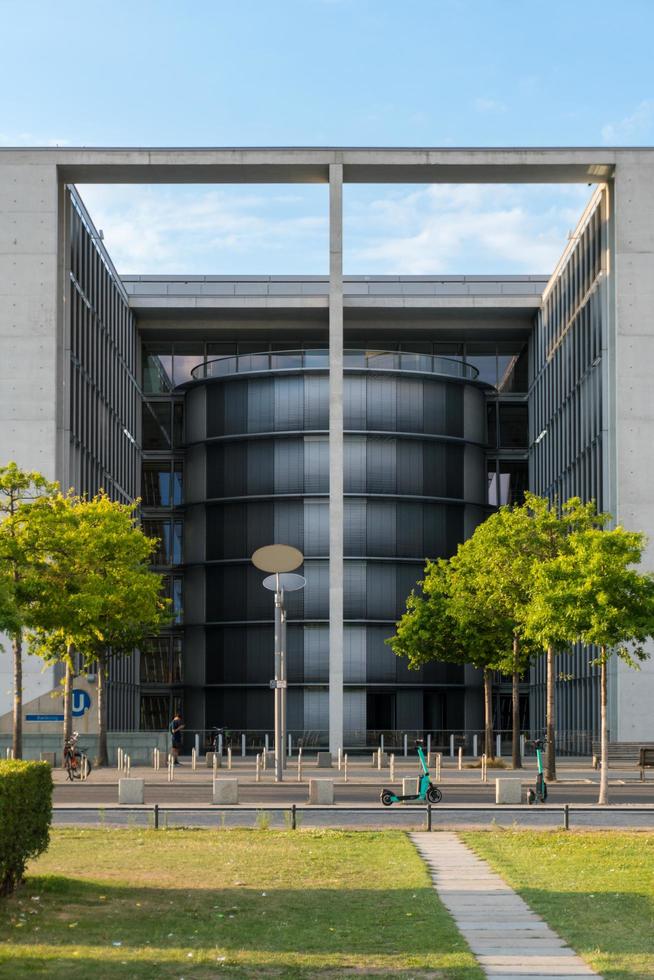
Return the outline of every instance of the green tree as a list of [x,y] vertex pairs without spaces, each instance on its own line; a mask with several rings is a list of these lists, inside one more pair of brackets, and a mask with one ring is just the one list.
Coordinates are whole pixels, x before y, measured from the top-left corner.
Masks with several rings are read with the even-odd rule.
[[22,759],[22,662],[24,629],[30,625],[30,603],[33,584],[33,562],[25,536],[25,531],[31,506],[37,498],[57,492],[56,485],[46,480],[40,473],[23,471],[13,461],[0,469],[0,577],[3,599],[0,626],[11,636],[13,667],[13,736],[12,743],[14,758]]
[[131,653],[144,637],[169,622],[168,600],[161,598],[161,576],[149,570],[149,562],[157,541],[146,536],[138,526],[136,514],[139,503],[119,504],[102,493],[90,500],[60,495],[35,507],[30,524],[31,547],[39,573],[39,587],[33,596],[31,621],[37,628],[37,649],[47,659],[61,659],[66,665],[64,718],[70,719],[73,652],[81,657],[84,671],[94,670],[97,674],[98,764],[105,765],[107,761],[107,739],[105,682],[112,660],[118,655]]
[[469,605],[470,593],[465,590],[462,578],[457,579],[454,559],[448,560],[427,561],[424,578],[420,583],[422,596],[413,591],[408,598],[406,611],[397,624],[396,633],[386,641],[397,656],[407,657],[409,669],[418,669],[425,664],[434,661],[457,663],[461,665],[470,664],[483,671],[484,693],[484,750],[489,757],[494,756],[491,693],[492,671],[498,667],[506,639],[496,621],[490,622],[479,608],[477,616]]
[[601,766],[599,804],[608,803],[608,775],[607,662],[613,653],[634,668],[649,655],[644,648],[645,642],[654,635],[654,576],[637,572],[633,566],[640,563],[645,545],[644,534],[618,528],[611,530],[588,529],[570,535],[565,552],[538,569],[535,593],[530,618],[532,629],[538,629],[540,624],[556,623],[556,629],[571,642],[579,641],[600,649],[594,662],[600,668],[600,715]]

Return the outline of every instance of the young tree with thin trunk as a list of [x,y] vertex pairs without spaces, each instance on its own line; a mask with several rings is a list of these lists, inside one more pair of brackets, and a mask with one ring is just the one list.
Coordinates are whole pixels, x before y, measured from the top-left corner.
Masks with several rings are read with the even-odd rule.
[[407,601],[407,610],[398,623],[395,635],[387,640],[396,655],[407,657],[409,669],[418,669],[425,664],[434,661],[471,665],[483,671],[484,693],[484,751],[488,757],[494,757],[491,690],[493,670],[500,668],[502,652],[506,647],[507,635],[501,633],[502,625],[483,618],[481,609],[476,616],[470,607],[471,597],[469,593],[464,593],[456,576],[455,559],[447,560],[427,561],[424,579],[421,583],[422,596],[412,592]]
[[13,665],[13,732],[12,745],[14,758],[22,759],[22,672],[23,638],[25,628],[30,625],[29,608],[32,573],[31,555],[25,540],[24,532],[30,508],[34,501],[41,497],[56,492],[57,486],[45,479],[40,473],[23,471],[13,461],[0,469],[0,570],[5,598],[5,611],[4,620],[0,627],[11,636]]
[[608,726],[607,711],[608,691],[607,662],[615,654],[634,668],[649,655],[644,648],[646,641],[654,636],[654,575],[640,573],[633,567],[640,563],[645,545],[645,535],[618,527],[613,530],[586,530],[570,535],[565,553],[538,569],[534,600],[530,616],[533,629],[554,628],[571,643],[579,641],[600,650],[592,662],[600,669],[600,727],[601,759],[599,804],[608,804]]

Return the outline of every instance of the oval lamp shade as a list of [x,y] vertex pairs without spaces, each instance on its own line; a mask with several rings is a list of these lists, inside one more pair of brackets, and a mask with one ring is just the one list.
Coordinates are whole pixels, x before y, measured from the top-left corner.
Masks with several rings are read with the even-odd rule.
[[262,584],[267,589],[271,591],[276,591],[277,587],[277,578],[279,578],[279,586],[282,591],[289,592],[302,589],[306,584],[306,580],[303,576],[291,573],[284,573],[277,575],[273,574],[264,579]]
[[251,559],[254,565],[261,570],[271,573],[279,573],[292,572],[302,564],[304,559],[302,552],[291,546],[279,544],[275,544],[256,549]]

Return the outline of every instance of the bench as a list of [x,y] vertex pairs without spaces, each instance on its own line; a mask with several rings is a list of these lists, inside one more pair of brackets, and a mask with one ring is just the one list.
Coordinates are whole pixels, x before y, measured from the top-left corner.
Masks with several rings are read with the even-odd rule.
[[640,777],[642,782],[644,779],[644,768],[654,768],[654,748],[641,747],[639,757]]
[[[654,743],[632,742],[608,742],[608,768],[615,767],[640,767],[640,755],[643,750],[654,752]],[[592,741],[593,768],[598,769],[600,764],[601,746],[599,741]]]

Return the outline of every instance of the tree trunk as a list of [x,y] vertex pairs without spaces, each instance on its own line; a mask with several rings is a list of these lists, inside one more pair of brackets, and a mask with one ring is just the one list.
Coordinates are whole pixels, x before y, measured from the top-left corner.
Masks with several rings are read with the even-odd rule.
[[74,652],[74,645],[70,643],[67,647],[67,657],[65,665],[64,691],[63,700],[63,740],[64,746],[72,734],[72,694],[74,678],[74,674],[72,668],[72,659]]
[[608,737],[607,714],[607,678],[606,647],[602,646],[601,651],[600,678],[600,729],[601,753],[600,786],[598,804],[603,805],[608,804]]
[[513,642],[513,661],[512,684],[512,768],[517,769],[522,768],[520,745],[520,715],[519,686],[520,676],[518,668],[519,664],[519,638],[514,635]]
[[554,668],[554,648],[550,645],[547,649],[546,708],[546,780],[551,781],[556,780],[555,720],[555,691]]
[[23,709],[22,696],[22,633],[18,632],[13,638],[12,644],[13,660],[13,737],[12,741],[13,757],[17,759],[22,759],[22,713]]
[[105,684],[104,664],[99,660],[97,674],[97,698],[98,720],[98,752],[95,764],[98,766],[106,766],[108,762],[106,721]]
[[488,668],[484,668],[483,674],[484,694],[484,752],[488,758],[494,758],[493,735],[492,692],[492,676],[491,672]]

